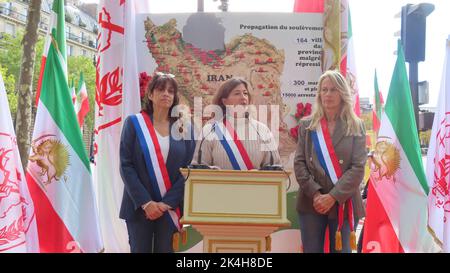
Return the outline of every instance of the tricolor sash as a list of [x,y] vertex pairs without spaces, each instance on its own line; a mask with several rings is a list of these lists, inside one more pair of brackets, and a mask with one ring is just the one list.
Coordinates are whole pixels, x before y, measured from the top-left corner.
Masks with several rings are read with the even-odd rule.
[[[161,201],[162,199],[172,186],[164,160],[155,130],[153,126],[149,115],[145,111],[130,117],[133,123],[138,137],[139,143],[142,149],[152,188],[157,189],[154,191],[156,196],[151,197],[157,202]],[[169,218],[178,231],[180,231],[182,226],[179,221],[182,213],[178,207],[173,210],[168,210],[169,213],[164,215]]]
[[[316,130],[317,131],[311,131],[311,135],[316,153],[321,166],[330,178],[333,184],[336,184],[342,175],[342,171],[335,151],[333,145],[330,133],[328,129],[327,123],[325,118],[322,118]],[[354,233],[354,228],[353,209],[352,200],[350,197],[344,205],[338,205],[338,229],[336,232],[336,241],[340,240],[336,244],[336,249],[341,251],[342,247],[340,238],[341,234],[341,231],[344,219],[344,206],[348,206],[348,218],[351,234],[351,247],[355,246],[356,251],[356,239],[353,239]],[[339,249],[339,244],[341,248]]]
[[245,148],[242,143],[238,137],[236,132],[228,120],[224,119],[222,124],[217,122],[212,126],[215,126],[215,131],[219,139],[219,140],[227,154],[232,165],[234,170],[249,170],[254,169],[253,165],[247,152]]

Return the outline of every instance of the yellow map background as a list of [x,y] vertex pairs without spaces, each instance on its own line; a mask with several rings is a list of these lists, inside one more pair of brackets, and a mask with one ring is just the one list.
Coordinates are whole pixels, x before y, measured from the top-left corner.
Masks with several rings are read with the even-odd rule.
[[[218,88],[226,79],[226,75],[242,77],[250,83],[249,90],[254,105],[279,105],[280,126],[279,131],[279,150],[284,164],[288,161],[288,157],[295,149],[296,142],[288,133],[288,128],[283,119],[288,110],[282,100],[280,88],[280,78],[283,72],[285,60],[284,50],[275,48],[268,40],[258,38],[250,34],[246,34],[234,37],[231,41],[225,44],[225,50],[205,51],[183,41],[182,35],[178,29],[176,19],[171,19],[163,25],[155,25],[149,17],[145,21],[145,38],[150,53],[157,63],[157,67],[155,71],[159,71],[175,75],[179,88],[181,102],[193,107],[194,97],[202,96],[203,100],[203,106],[211,104],[212,98]],[[218,81],[208,81],[208,75],[217,77]],[[260,120],[266,123],[270,123],[270,112],[267,120]]]

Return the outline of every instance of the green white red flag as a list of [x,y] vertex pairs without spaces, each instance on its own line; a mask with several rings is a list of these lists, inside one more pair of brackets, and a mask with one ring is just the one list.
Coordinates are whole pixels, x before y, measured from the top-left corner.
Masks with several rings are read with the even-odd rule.
[[66,59],[67,61],[66,47],[65,24],[64,0],[54,0],[53,2],[52,9],[50,15],[50,26],[48,30],[46,35],[44,48],[42,57],[41,58],[41,62],[40,73],[37,85],[36,98],[36,106],[38,105],[39,97],[41,92],[43,75],[45,69],[48,51],[52,40],[52,36],[56,40],[56,44],[64,62],[62,65],[64,69],[66,77],[67,79],[67,66]]
[[399,40],[398,45],[398,56],[390,86],[384,113],[382,113],[381,125],[375,150],[370,163],[371,173],[368,194],[363,247],[363,252],[436,252],[440,250],[429,231],[427,225],[428,218],[427,203],[427,197],[429,190],[425,177],[414,114],[409,82],[407,76],[403,50]]
[[[49,47],[42,82],[41,93],[39,97],[30,153],[26,175],[27,182],[34,202],[41,252],[101,252],[103,248],[98,221],[98,215],[93,188],[91,172],[88,158],[76,117],[68,84],[64,57],[61,54],[57,40],[53,39]],[[63,5],[59,5],[60,9],[64,9]],[[53,35],[57,32],[53,31]]]
[[88,95],[85,80],[84,82],[84,77],[82,72],[80,72],[80,78],[78,83],[78,87],[76,92],[75,113],[76,111],[77,118],[80,128],[82,128],[84,123],[84,120],[89,111],[89,106]]
[[378,132],[380,128],[380,123],[382,112],[383,103],[384,103],[381,92],[379,90],[377,75],[376,71],[375,70],[374,83],[374,106],[372,114],[373,118],[373,128],[375,133],[379,133]]
[[343,36],[347,32],[347,39],[343,38],[341,43],[342,55],[341,59],[340,68],[341,73],[345,76],[351,88],[352,93],[354,110],[358,117],[361,115],[360,107],[359,90],[357,79],[357,71],[356,67],[354,41],[353,37],[351,15],[349,5],[347,0],[342,0],[341,4],[344,10],[341,16],[341,32]]

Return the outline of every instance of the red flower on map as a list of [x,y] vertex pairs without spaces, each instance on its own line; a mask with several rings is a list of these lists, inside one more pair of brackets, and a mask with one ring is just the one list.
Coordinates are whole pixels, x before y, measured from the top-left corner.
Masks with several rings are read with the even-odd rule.
[[290,129],[290,135],[295,139],[299,138],[298,137],[298,129],[300,126],[300,120],[304,117],[306,117],[310,115],[312,111],[312,105],[309,103],[302,104],[301,102],[296,105],[296,113],[292,115],[295,117],[297,125],[294,127]]
[[293,138],[297,139],[298,137],[298,130],[300,126],[301,125],[297,125],[297,126],[290,129],[290,133]]
[[147,73],[145,72],[141,72],[139,76],[140,94],[140,98],[143,99],[148,85],[152,78],[151,76],[147,75]]

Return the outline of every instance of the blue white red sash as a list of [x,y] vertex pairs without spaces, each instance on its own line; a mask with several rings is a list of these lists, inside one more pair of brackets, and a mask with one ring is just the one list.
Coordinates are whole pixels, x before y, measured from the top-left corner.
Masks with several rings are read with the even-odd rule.
[[253,165],[247,152],[234,129],[228,120],[224,119],[223,123],[215,123],[215,131],[219,139],[219,140],[227,154],[232,165],[234,170],[249,170],[254,169]]
[[[325,118],[323,118],[318,125],[316,131],[311,131],[311,135],[316,153],[319,161],[322,167],[330,178],[333,184],[336,184],[342,175],[342,171],[335,151],[333,145],[330,133],[328,129],[327,122]],[[348,207],[348,217],[350,229],[353,232],[354,227],[352,199],[350,197],[345,203]],[[338,208],[338,231],[342,230],[344,207],[344,205],[340,205]]]
[[322,119],[319,124],[316,131],[311,131],[312,138],[317,155],[320,163],[322,167],[330,178],[334,185],[338,180],[342,175],[342,172],[333,146],[332,141],[327,125],[326,120]]
[[[155,130],[148,114],[144,112],[141,113],[130,117],[134,125],[145,160],[145,162],[149,175],[152,188],[157,190],[154,191],[156,196],[151,197],[157,202],[161,201],[162,199],[172,186],[164,160]],[[169,210],[167,216],[169,216],[172,222],[178,231],[182,229],[179,221],[182,213],[178,207],[173,210]]]

